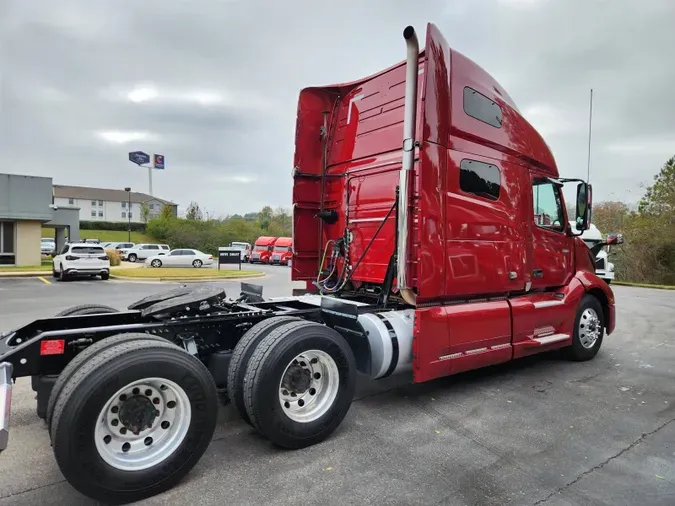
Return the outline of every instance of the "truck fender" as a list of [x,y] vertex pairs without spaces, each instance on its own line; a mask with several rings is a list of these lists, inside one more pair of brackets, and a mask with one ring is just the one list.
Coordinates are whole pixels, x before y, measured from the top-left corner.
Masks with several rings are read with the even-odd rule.
[[600,301],[604,315],[604,323],[607,335],[611,334],[615,327],[615,300],[613,292],[609,285],[594,273],[583,271],[578,271],[575,277],[582,283],[586,292],[594,296]]

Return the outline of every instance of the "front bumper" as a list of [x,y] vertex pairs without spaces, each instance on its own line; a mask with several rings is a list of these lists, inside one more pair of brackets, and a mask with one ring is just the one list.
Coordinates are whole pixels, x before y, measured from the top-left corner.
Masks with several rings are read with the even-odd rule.
[[12,390],[12,364],[3,361],[0,365],[0,452],[7,448],[8,443]]

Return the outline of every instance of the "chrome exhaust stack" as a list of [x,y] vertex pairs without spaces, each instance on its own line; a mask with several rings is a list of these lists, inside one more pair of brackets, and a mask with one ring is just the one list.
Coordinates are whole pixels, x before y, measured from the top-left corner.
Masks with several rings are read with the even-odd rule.
[[403,299],[410,305],[416,305],[415,295],[408,283],[407,272],[409,237],[409,222],[410,174],[413,169],[415,156],[415,140],[417,101],[419,49],[419,43],[415,30],[411,25],[404,29],[403,35],[407,46],[406,71],[406,80],[404,106],[404,126],[402,167],[400,172],[399,187],[398,218],[399,225],[397,251],[397,285]]

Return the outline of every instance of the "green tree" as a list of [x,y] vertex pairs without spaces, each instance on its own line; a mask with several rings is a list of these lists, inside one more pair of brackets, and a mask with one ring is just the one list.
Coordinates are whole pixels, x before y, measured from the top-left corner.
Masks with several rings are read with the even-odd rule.
[[199,206],[196,202],[192,201],[188,207],[186,213],[185,218],[188,220],[197,221],[201,221],[203,218],[203,214]]
[[149,217],[150,210],[149,208],[149,204],[146,202],[142,202],[140,206],[141,210],[141,217],[143,222],[147,224]]
[[175,217],[173,207],[171,204],[163,204],[160,213],[160,218],[165,219],[170,219]]

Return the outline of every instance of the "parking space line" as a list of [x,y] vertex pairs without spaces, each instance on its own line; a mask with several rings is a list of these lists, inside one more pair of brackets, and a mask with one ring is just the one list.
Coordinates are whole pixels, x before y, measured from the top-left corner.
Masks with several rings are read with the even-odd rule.
[[36,279],[38,279],[44,283],[48,285],[50,285],[52,284],[51,281],[50,281],[43,277],[39,277]]

